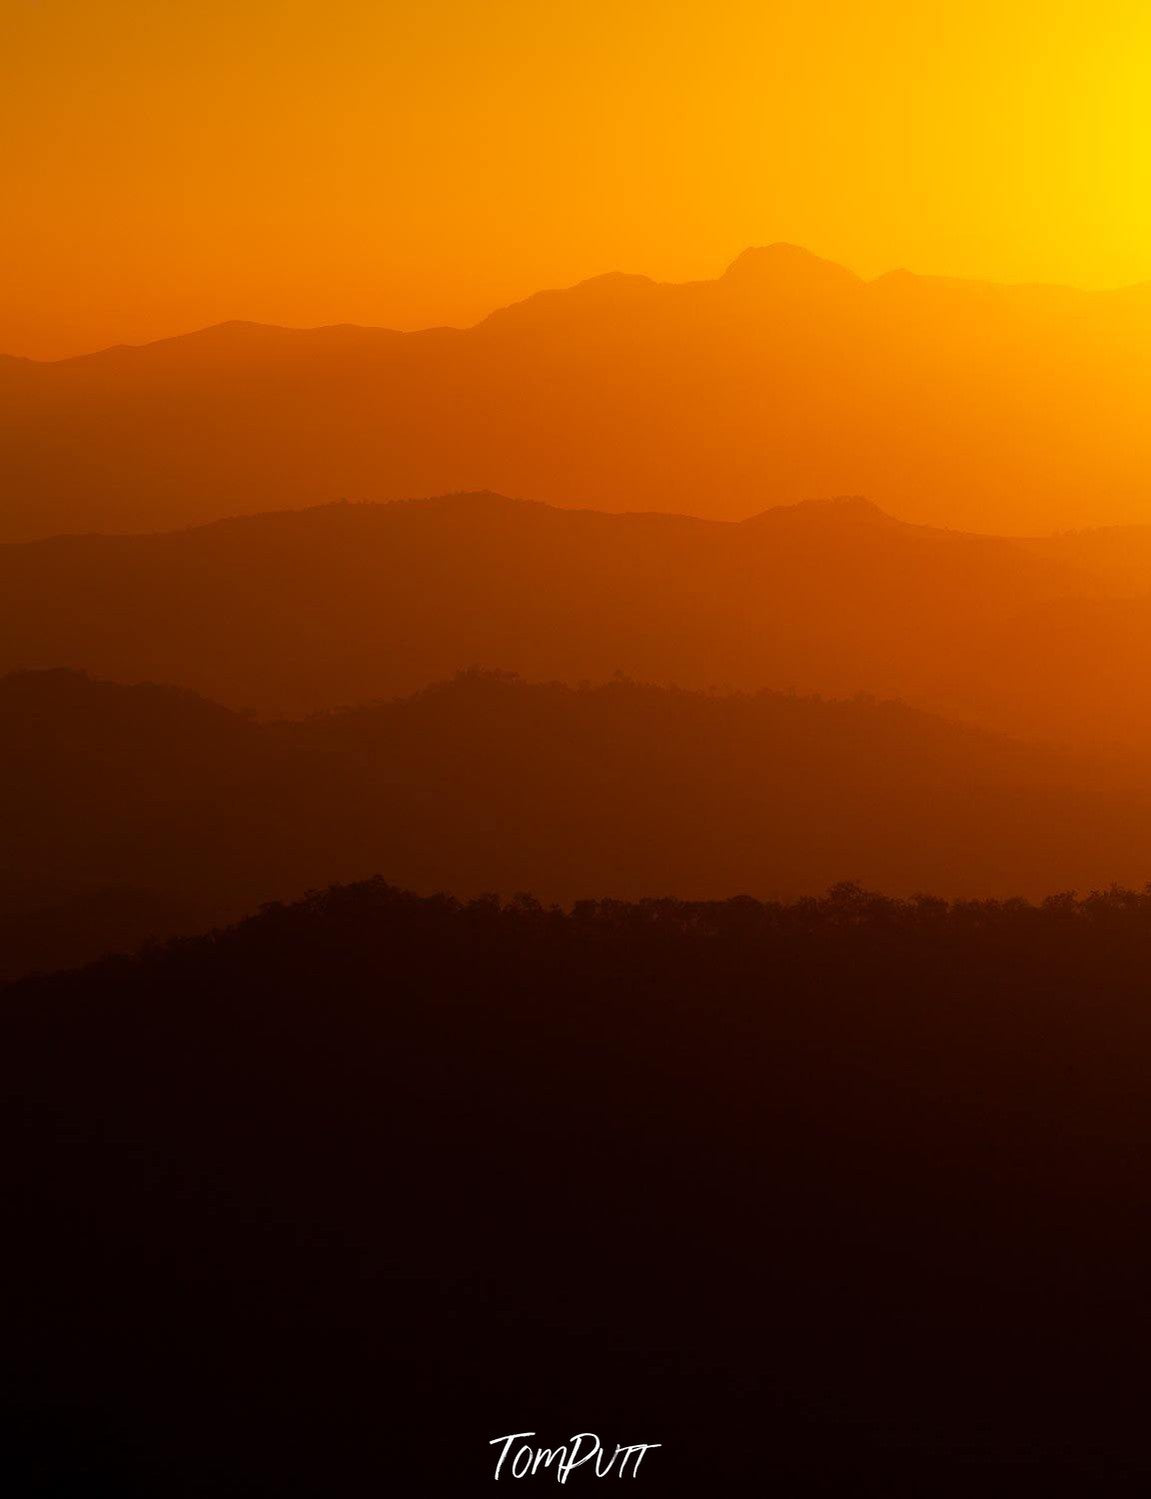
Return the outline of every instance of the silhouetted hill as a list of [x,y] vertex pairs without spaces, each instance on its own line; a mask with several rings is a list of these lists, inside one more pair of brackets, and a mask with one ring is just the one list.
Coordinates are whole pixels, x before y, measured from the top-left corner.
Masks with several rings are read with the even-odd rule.
[[771,509],[739,524],[660,514],[613,514],[559,509],[482,493],[375,506],[340,505],[236,519],[182,532],[134,537],[70,537],[0,548],[0,670],[82,667],[104,678],[174,682],[232,706],[286,714],[415,690],[470,665],[511,669],[533,678],[602,680],[617,671],[639,679],[688,686],[896,696],[998,729],[1068,740],[1151,742],[1151,695],[1141,688],[1151,636],[1151,532],[1094,532],[1027,542],[918,527],[894,520],[863,499],[846,498]]
[[522,1431],[553,1447],[588,1429],[608,1443],[659,1442],[640,1474],[646,1493],[692,1496],[772,1491],[793,1495],[1134,1494],[1150,1477],[1142,1370],[1151,1323],[1146,1267],[1151,1201],[1143,1142],[1149,1135],[1151,898],[1120,891],[1082,903],[893,903],[848,888],[796,905],[589,902],[566,916],[531,903],[424,901],[377,882],[336,890],[142,958],[7,989],[0,1005],[0,1071],[20,1167],[3,1178],[12,1302],[1,1356],[10,1372],[4,1473],[13,1492],[179,1499],[215,1494],[311,1499],[375,1490],[446,1499],[491,1488],[495,1437]]
[[1151,384],[1151,295],[1145,287],[1110,293],[952,281],[899,272],[867,282],[792,245],[748,250],[717,280],[665,286],[642,276],[609,275],[504,308],[469,330],[434,329],[408,334],[346,326],[296,330],[234,322],[178,338],[51,363],[0,360],[0,540],[75,531],[159,529],[268,508],[488,488],[576,505],[681,511],[730,518],[816,494],[863,491],[905,519],[1004,532],[1148,519],[1151,441],[1144,415]]
[[1138,778],[944,722],[894,703],[825,701],[784,695],[712,696],[618,681],[594,688],[531,684],[502,675],[466,674],[410,697],[290,722],[255,723],[172,688],[116,686],[63,671],[0,678],[0,818],[6,830],[0,872],[0,974],[57,966],[172,932],[194,930],[316,886],[385,871],[413,888],[469,894],[530,889],[550,901],[660,891],[691,897],[810,894],[845,876],[897,893],[1010,894],[1141,881],[1151,873],[1151,799]]

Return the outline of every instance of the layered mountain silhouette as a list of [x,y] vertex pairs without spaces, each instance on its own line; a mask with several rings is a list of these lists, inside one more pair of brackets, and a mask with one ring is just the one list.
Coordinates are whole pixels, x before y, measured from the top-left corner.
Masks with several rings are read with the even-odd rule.
[[1151,694],[1142,685],[1151,642],[1151,529],[1127,528],[1024,541],[945,531],[895,521],[863,499],[845,499],[776,508],[739,524],[660,514],[611,515],[474,494],[384,505],[338,505],[240,518],[169,534],[118,537],[82,536],[0,546],[0,671],[76,667],[116,681],[168,681],[235,708],[290,715],[414,691],[469,666],[511,670],[533,679],[601,681],[615,674],[688,687],[896,697],[1004,732],[1098,746],[1151,744]]
[[1112,1372],[1144,1358],[1151,1315],[1146,1276],[1147,982],[1151,942],[1151,507],[1151,288],[1093,294],[889,275],[870,282],[788,245],[746,251],[719,280],[672,287],[621,274],[529,298],[468,330],[279,329],[242,324],[51,364],[0,358],[0,981],[0,1056],[20,1160],[3,1182],[22,1303],[10,1337],[8,1471],[20,1492],[182,1496],[471,1493],[495,1432],[521,1427],[552,1443],[580,1426],[666,1446],[657,1494],[737,1493],[772,1482],[787,1494],[1058,1491],[1115,1492],[1148,1470],[1144,1389]]
[[1,875],[0,974],[64,964],[243,915],[263,901],[382,871],[416,889],[469,895],[530,890],[548,901],[668,893],[693,898],[811,895],[846,877],[897,893],[1007,896],[1144,881],[1151,873],[1151,797],[1133,776],[1101,775],[1097,766],[942,721],[895,703],[835,702],[776,694],[711,695],[617,681],[593,688],[531,683],[495,673],[466,673],[407,698],[298,720],[258,723],[172,687],[115,685],[61,670],[0,678],[0,811],[6,831]]
[[66,532],[159,529],[268,508],[487,488],[574,505],[682,511],[731,519],[814,495],[864,491],[901,518],[1001,532],[1148,519],[1151,437],[1145,415],[1151,384],[1151,288],[1108,293],[955,281],[896,272],[867,282],[792,245],[745,251],[718,280],[676,285],[612,274],[501,309],[472,329],[409,333],[341,326],[300,331],[235,322],[152,344],[49,363],[0,359],[0,540]]

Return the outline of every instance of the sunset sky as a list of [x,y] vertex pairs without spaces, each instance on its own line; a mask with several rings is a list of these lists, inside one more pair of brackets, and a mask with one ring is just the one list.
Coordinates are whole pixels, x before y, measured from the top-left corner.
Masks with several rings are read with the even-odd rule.
[[715,276],[745,245],[790,239],[868,275],[899,265],[942,274],[1106,286],[1151,279],[1151,9],[1144,0],[869,0],[657,4],[652,0],[327,0],[0,0],[0,102],[6,273],[0,298],[0,351],[47,357],[158,337],[233,317],[301,325],[345,321],[406,327],[470,321],[533,290],[620,268],[673,280]]

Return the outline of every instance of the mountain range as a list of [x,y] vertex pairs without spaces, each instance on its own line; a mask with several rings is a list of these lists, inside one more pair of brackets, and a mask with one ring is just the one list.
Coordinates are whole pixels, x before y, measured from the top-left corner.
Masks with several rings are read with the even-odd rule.
[[1022,540],[954,532],[896,521],[866,501],[852,498],[775,508],[739,523],[651,513],[608,514],[472,494],[379,505],[344,504],[244,517],[160,535],[67,537],[0,547],[0,671],[78,668],[110,680],[166,682],[261,716],[292,715],[410,693],[471,666],[575,683],[623,676],[685,687],[892,697],[1004,733],[1105,749],[1145,750],[1151,743],[1151,699],[1143,667],[1151,651],[1151,528],[1121,528]]
[[75,531],[157,530],[278,507],[481,489],[604,509],[677,511],[731,519],[819,495],[862,492],[902,519],[1004,533],[1150,519],[1151,287],[1106,293],[957,281],[895,272],[867,282],[792,245],[746,250],[718,280],[664,285],[636,275],[604,276],[501,309],[473,328],[403,332],[348,326],[298,330],[233,322],[140,347],[121,347],[50,363],[0,358],[0,539],[17,540]]
[[748,251],[719,280],[675,287],[619,275],[531,298],[468,330],[277,329],[238,324],[52,364],[0,359],[0,1067],[15,1158],[2,1183],[19,1305],[7,1342],[6,1472],[20,1493],[184,1499],[395,1492],[460,1496],[486,1481],[496,1431],[555,1441],[578,1426],[654,1443],[658,1494],[827,1494],[1122,1493],[1148,1468],[1142,1362],[1151,1321],[1147,1274],[1151,915],[1151,429],[1146,421],[1151,288],[1107,294],[850,274],[793,247]]
[[58,670],[0,678],[0,816],[6,832],[0,866],[0,976],[92,958],[158,936],[203,929],[321,885],[385,874],[423,892],[530,892],[547,901],[671,894],[702,899],[814,895],[845,878],[898,894],[1037,896],[1056,889],[1144,883],[1151,875],[1151,795],[1137,776],[944,721],[896,703],[830,701],[771,693],[718,695],[615,681],[595,687],[529,683],[507,675],[469,672],[405,698],[292,720],[257,722],[174,687],[117,685]]

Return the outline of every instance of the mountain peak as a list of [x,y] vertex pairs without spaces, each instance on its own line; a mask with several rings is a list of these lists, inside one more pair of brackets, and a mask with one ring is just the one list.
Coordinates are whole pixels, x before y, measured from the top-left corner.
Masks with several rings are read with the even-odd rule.
[[832,497],[811,499],[787,505],[774,506],[744,519],[742,525],[764,525],[792,521],[835,524],[896,525],[901,524],[872,501],[861,495],[841,495]]
[[791,288],[804,285],[834,285],[845,286],[859,284],[860,278],[847,268],[822,258],[803,248],[789,243],[777,243],[745,249],[729,266],[721,279],[725,282],[737,284],[779,285]]

